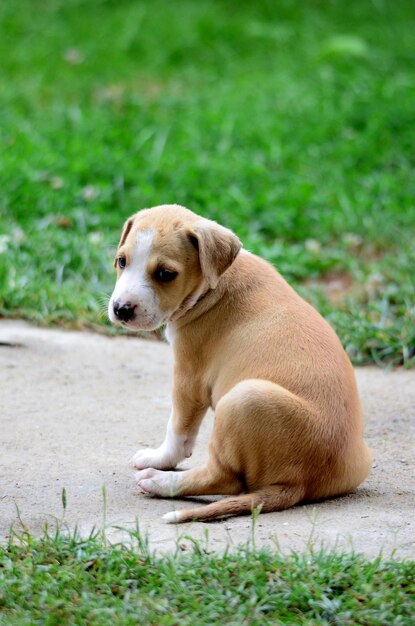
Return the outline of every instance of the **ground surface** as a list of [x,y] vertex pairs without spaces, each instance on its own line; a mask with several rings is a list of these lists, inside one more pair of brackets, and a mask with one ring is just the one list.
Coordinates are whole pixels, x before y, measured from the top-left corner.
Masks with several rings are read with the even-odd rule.
[[415,364],[415,286],[413,281],[415,221],[415,93],[414,84],[415,4],[412,0],[386,1],[339,0],[302,2],[258,0],[254,2],[235,0],[143,0],[139,2],[104,0],[21,0],[0,3],[0,145],[0,315],[75,327],[102,324],[101,305],[113,287],[112,262],[124,220],[138,209],[162,203],[179,203],[234,230],[248,249],[267,259],[330,320],[355,363]]
[[[209,524],[197,523],[178,526],[164,524],[160,518],[166,511],[187,506],[183,500],[174,501],[150,499],[137,494],[128,460],[138,447],[158,445],[162,440],[168,415],[172,357],[170,348],[162,343],[131,338],[110,338],[92,334],[39,329],[25,323],[2,320],[0,324],[0,415],[1,443],[0,470],[0,501],[1,539],[7,538],[11,524],[18,524],[16,506],[24,523],[36,534],[43,526],[63,517],[62,491],[65,487],[67,502],[64,519],[72,528],[77,524],[83,534],[96,525],[131,527],[137,518],[142,530],[148,533],[152,547],[161,551],[172,549],[183,535],[209,540],[209,547],[216,549],[246,541],[251,536],[252,524],[248,516]],[[357,369],[357,376],[366,417],[366,436],[374,456],[374,468],[371,476],[355,495],[259,517],[255,534],[257,545],[279,543],[284,550],[300,549],[309,543],[353,547],[371,557],[383,548],[386,555],[396,547],[398,557],[415,557],[413,509],[414,490],[415,371],[401,371],[388,373],[374,367]],[[192,462],[199,463],[205,458],[211,417],[202,429]],[[108,536],[115,537],[120,531],[111,529]],[[106,490],[106,508],[103,504],[103,484]]]

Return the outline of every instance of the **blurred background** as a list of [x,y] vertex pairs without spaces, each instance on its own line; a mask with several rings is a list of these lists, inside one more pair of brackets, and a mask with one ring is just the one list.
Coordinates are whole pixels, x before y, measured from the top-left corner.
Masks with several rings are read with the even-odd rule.
[[244,0],[18,0],[0,3],[0,179],[0,315],[113,333],[103,311],[114,282],[113,257],[124,219],[141,208],[163,203],[180,203],[235,230],[247,248],[269,260],[335,327],[355,363],[415,364],[415,176],[415,3],[411,0],[309,0]]

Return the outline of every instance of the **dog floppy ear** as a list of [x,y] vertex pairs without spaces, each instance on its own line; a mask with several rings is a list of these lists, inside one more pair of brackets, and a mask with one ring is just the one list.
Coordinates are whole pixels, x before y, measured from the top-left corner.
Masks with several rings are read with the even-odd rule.
[[[120,240],[118,245],[117,250],[124,244],[131,229],[134,221],[135,215],[134,215],[127,220],[124,225],[123,228]],[[114,261],[114,266],[116,269],[117,265],[117,254]]]
[[196,223],[188,233],[191,242],[199,252],[199,256],[200,264],[203,276],[211,289],[217,286],[220,276],[225,272],[235,259],[242,246],[241,242],[233,232],[226,228],[210,220],[204,220],[199,223]]

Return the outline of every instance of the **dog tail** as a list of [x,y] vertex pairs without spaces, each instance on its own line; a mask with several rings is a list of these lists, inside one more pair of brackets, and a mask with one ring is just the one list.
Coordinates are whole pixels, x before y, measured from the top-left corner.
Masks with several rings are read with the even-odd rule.
[[207,505],[194,508],[174,511],[168,513],[163,516],[163,520],[169,523],[180,523],[194,521],[204,521],[219,518],[244,514],[250,514],[255,510],[262,512],[268,512],[282,510],[289,508],[302,500],[305,494],[305,488],[301,486],[272,485],[254,492],[224,499]]

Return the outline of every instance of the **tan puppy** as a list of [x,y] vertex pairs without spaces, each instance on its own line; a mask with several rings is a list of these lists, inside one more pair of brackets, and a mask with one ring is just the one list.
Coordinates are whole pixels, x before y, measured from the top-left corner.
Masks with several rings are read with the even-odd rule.
[[[138,451],[133,460],[137,472],[137,484],[143,493],[159,496],[225,494],[235,496],[201,507],[168,513],[163,518],[170,522],[182,522],[251,512],[256,506],[264,512],[285,509],[298,503],[347,493],[355,489],[368,475],[371,464],[370,453],[362,438],[362,416],[352,366],[333,330],[317,312],[299,296],[269,264],[241,248],[241,243],[231,231],[180,206],[164,205],[141,211],[127,221],[122,234],[115,263],[118,271],[118,279],[109,304],[109,317],[113,322],[137,329],[153,329],[167,323],[167,336],[174,349],[175,362],[172,412],[164,443],[158,448]],[[216,411],[207,466],[180,472],[169,471],[191,453],[202,418],[210,406]]]

